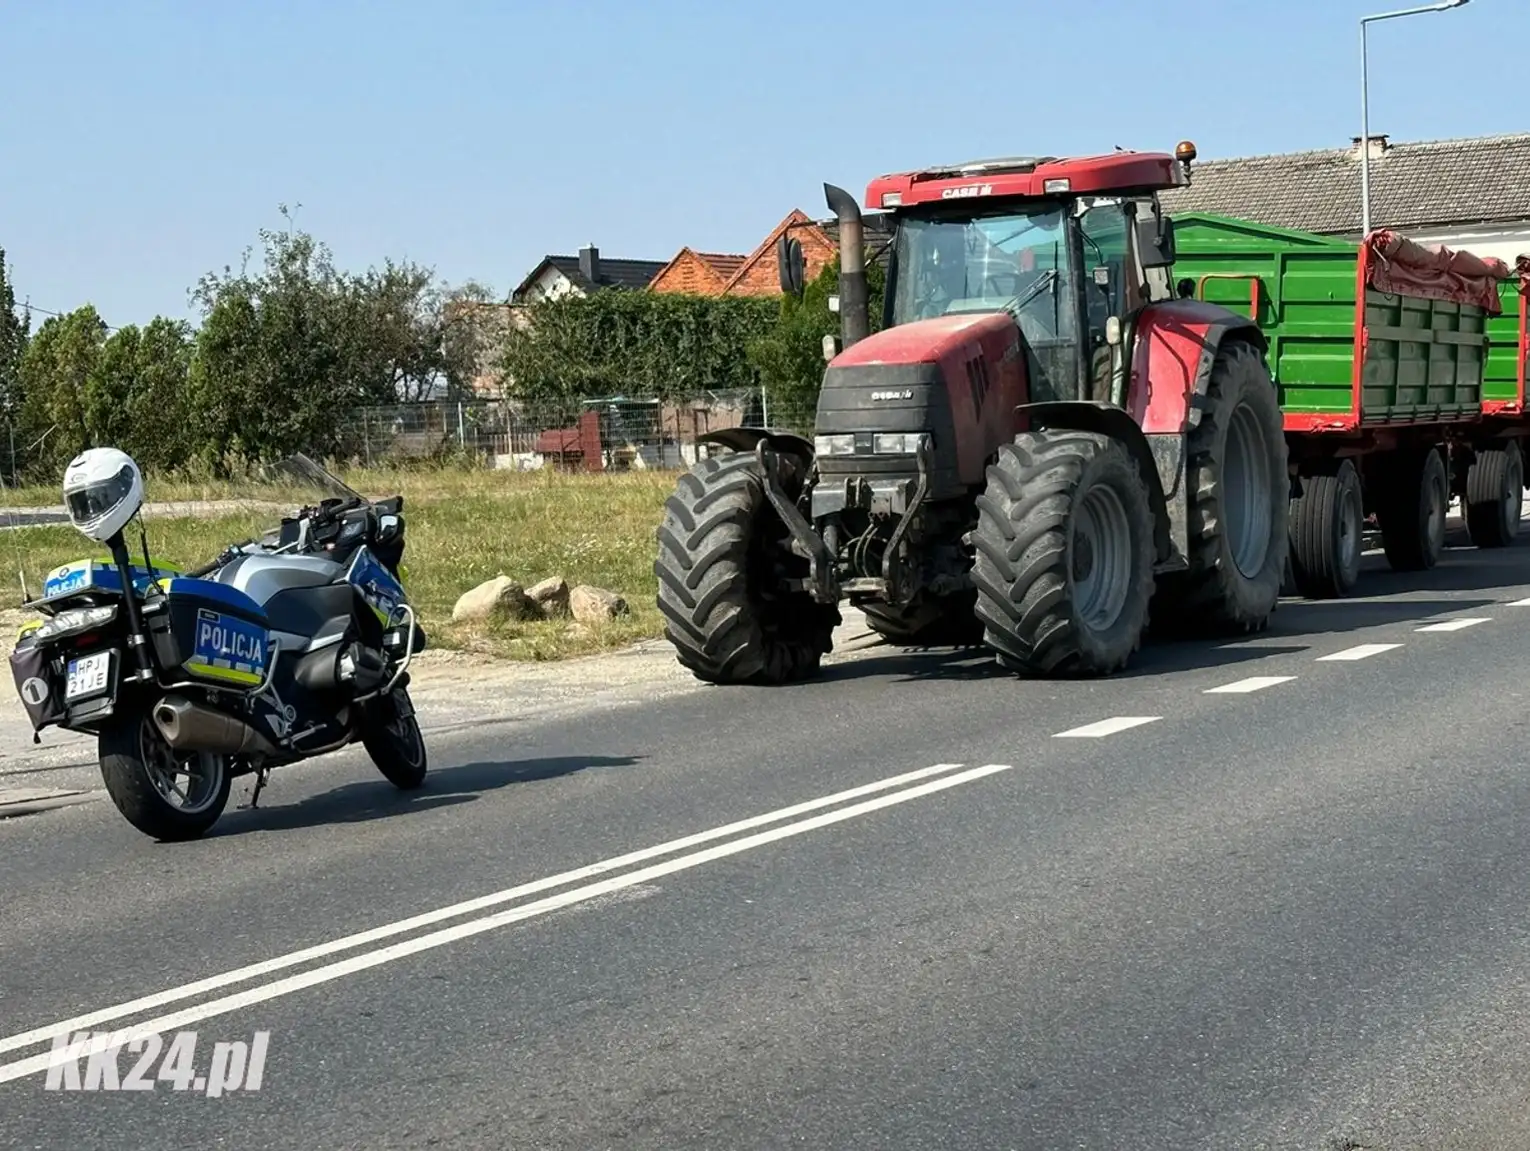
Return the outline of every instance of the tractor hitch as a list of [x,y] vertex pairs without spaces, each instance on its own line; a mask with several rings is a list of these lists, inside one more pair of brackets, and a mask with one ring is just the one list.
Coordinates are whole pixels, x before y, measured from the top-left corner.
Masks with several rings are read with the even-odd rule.
[[824,540],[785,493],[779,481],[777,454],[767,450],[767,441],[762,437],[756,443],[754,451],[760,469],[767,498],[788,529],[794,542],[809,561],[810,567],[804,588],[818,603],[837,603],[840,597],[834,558]]

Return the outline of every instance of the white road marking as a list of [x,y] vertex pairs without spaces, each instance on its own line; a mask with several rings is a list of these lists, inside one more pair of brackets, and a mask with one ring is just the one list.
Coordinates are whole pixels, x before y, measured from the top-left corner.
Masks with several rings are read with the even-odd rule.
[[1159,720],[1159,716],[1141,717],[1118,716],[1056,734],[1053,738],[1093,738],[1102,737]]
[[1530,607],[1530,598],[1526,598],[1511,602],[1506,606],[1517,607]]
[[[581,902],[638,885],[710,862],[1012,769],[1011,764],[987,764],[875,798],[683,856],[478,919],[468,921],[117,1030],[116,1037],[125,1045],[140,1036],[162,1033],[327,982],[399,959]],[[0,1084],[46,1070],[54,1058],[51,1051],[0,1066]],[[66,1031],[69,1025],[61,1022],[43,1030],[47,1039]]]
[[1460,630],[1481,623],[1490,622],[1488,617],[1459,617],[1418,627],[1417,632],[1450,632]]
[[877,781],[540,879],[320,944],[1,1039],[0,1053],[49,1041],[60,1032],[82,1030],[254,978],[432,924],[605,873],[751,829],[954,770],[961,763],[942,763]]
[[1296,676],[1257,676],[1236,681],[1206,690],[1203,694],[1232,693],[1249,693],[1294,680]]
[[1364,659],[1403,646],[1397,643],[1374,643],[1360,645],[1324,656],[1318,657],[1317,661],[1351,661]]

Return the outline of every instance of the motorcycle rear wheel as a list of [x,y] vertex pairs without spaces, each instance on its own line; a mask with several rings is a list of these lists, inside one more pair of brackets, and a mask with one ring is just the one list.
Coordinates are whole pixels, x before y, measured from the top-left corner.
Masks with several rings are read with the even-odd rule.
[[[220,818],[231,792],[232,777],[226,757],[208,752],[178,753],[167,744],[147,710],[133,709],[99,734],[98,741],[99,766],[108,795],[121,814],[140,832],[164,843],[198,839]],[[182,774],[188,778],[184,789],[177,786],[174,779]]]
[[[369,702],[363,722],[362,742],[373,762],[383,776],[401,790],[411,790],[421,786],[427,773],[428,759],[422,733],[405,688],[397,688],[389,695]],[[404,705],[407,715],[401,714],[400,704]]]

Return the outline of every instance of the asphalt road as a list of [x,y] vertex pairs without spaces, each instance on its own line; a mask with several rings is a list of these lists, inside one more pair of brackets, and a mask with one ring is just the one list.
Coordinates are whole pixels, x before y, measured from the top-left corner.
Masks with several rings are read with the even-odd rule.
[[[1530,774],[1523,653],[1530,638],[1530,545],[1499,553],[1454,551],[1427,577],[1374,573],[1363,601],[1283,604],[1271,631],[1248,643],[1151,646],[1130,674],[1090,683],[1021,683],[966,654],[886,652],[834,669],[819,683],[780,690],[696,690],[644,706],[456,731],[436,737],[428,789],[399,796],[356,754],[291,771],[254,811],[230,811],[206,841],[156,846],[100,802],[0,823],[0,1146],[20,1148],[1305,1148],[1530,1148]],[[257,1091],[176,1091],[154,1059],[145,1091],[49,1090],[43,1067],[52,1033],[144,1025],[197,1032],[192,1071],[210,1075],[214,1044],[266,1037]],[[140,1056],[125,1050],[115,1064],[125,1080]]]

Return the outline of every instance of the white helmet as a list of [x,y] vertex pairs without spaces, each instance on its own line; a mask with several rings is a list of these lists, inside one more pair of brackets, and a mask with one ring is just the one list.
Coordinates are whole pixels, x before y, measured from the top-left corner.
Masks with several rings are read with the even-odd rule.
[[116,448],[100,447],[86,450],[69,463],[65,471],[63,491],[67,511],[74,526],[88,537],[98,542],[105,542],[122,530],[143,504],[143,484],[139,468],[130,456]]

